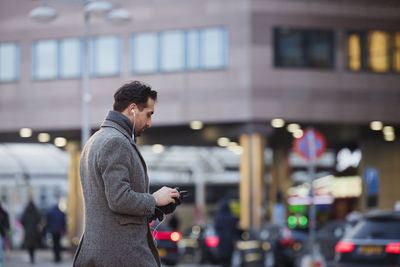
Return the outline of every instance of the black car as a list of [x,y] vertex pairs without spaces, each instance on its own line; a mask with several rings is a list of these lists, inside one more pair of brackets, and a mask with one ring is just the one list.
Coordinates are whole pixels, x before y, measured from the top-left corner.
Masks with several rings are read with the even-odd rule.
[[157,247],[162,263],[169,265],[175,265],[179,262],[180,258],[180,252],[177,244],[179,240],[181,240],[182,236],[180,232],[174,231],[167,225],[163,224],[159,225],[152,223],[151,226],[152,233],[156,243]]
[[213,222],[209,222],[199,225],[193,225],[189,231],[185,233],[182,239],[178,244],[182,250],[182,257],[185,262],[198,263],[196,264],[205,263],[217,263],[219,258],[218,255],[218,250],[219,238],[216,233],[215,226]]
[[370,214],[356,224],[356,226],[337,243],[335,249],[335,267],[360,266],[400,266],[400,212],[376,212],[371,214]]

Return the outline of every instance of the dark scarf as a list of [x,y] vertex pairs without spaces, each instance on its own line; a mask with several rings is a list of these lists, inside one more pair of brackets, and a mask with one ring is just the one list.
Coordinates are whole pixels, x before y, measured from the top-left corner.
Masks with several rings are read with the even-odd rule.
[[129,135],[134,135],[134,141],[136,144],[136,135],[133,123],[124,115],[118,111],[110,110],[105,120],[108,120],[118,124],[120,126],[125,130],[126,130]]

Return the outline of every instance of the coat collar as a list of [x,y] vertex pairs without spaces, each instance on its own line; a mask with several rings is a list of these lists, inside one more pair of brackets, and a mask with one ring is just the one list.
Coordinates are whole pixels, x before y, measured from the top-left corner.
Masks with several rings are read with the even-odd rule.
[[130,142],[134,145],[135,145],[135,141],[132,137],[133,132],[133,124],[126,116],[119,112],[112,110],[110,110],[105,119],[101,125],[101,127],[111,127],[116,129],[122,133],[123,135],[127,137]]
[[117,130],[127,137],[127,138],[137,152],[139,156],[146,171],[147,173],[147,167],[143,158],[139,150],[136,145],[135,141],[132,137],[133,131],[134,133],[133,127],[134,129],[133,124],[126,116],[121,113],[116,111],[110,110],[108,114],[105,119],[101,125],[102,128],[107,127],[115,128]]

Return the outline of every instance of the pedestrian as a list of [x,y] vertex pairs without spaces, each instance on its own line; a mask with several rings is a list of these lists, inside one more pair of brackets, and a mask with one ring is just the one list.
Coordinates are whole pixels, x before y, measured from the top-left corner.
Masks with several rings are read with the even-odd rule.
[[9,244],[8,239],[8,233],[10,228],[9,217],[9,216],[6,210],[5,210],[0,201],[0,243],[0,267],[3,261],[3,251],[5,251]]
[[85,206],[85,229],[76,252],[73,265],[77,267],[106,266],[117,267],[132,266],[148,267],[161,266],[160,259],[149,225],[150,218],[161,211],[155,206],[164,206],[170,203],[175,203],[174,198],[179,198],[179,191],[165,186],[152,194],[149,193],[149,181],[146,164],[135,143],[136,138],[142,134],[145,129],[151,127],[151,121],[157,96],[157,92],[143,82],[133,81],[122,86],[115,92],[114,97],[113,109],[107,115],[99,130],[88,140],[83,150],[80,162],[80,174]]
[[231,265],[231,261],[234,245],[234,240],[237,228],[236,227],[238,220],[233,215],[230,209],[229,202],[227,199],[223,199],[220,203],[218,210],[215,216],[215,223],[216,231],[220,241],[218,247],[218,254],[219,260],[223,267],[227,267]]
[[60,242],[62,234],[65,230],[66,222],[65,218],[65,214],[59,209],[58,205],[54,205],[49,211],[47,214],[47,232],[51,234],[53,243],[54,262],[57,262],[55,263],[61,262],[61,246]]
[[4,209],[0,201],[0,232],[2,240],[3,245],[3,249],[4,248],[8,246],[8,232],[10,228],[9,216],[8,212]]
[[35,263],[35,250],[38,246],[40,241],[40,229],[39,231],[41,220],[41,216],[32,200],[27,204],[22,216],[21,221],[24,228],[25,235],[24,236],[24,247],[28,250],[31,264]]

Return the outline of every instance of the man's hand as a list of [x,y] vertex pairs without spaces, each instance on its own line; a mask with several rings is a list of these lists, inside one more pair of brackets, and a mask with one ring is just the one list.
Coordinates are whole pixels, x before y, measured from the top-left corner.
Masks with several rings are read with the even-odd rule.
[[170,203],[175,203],[175,199],[173,198],[178,198],[180,197],[179,192],[175,189],[163,186],[162,188],[152,194],[154,197],[156,201],[156,206],[164,206],[169,204]]

